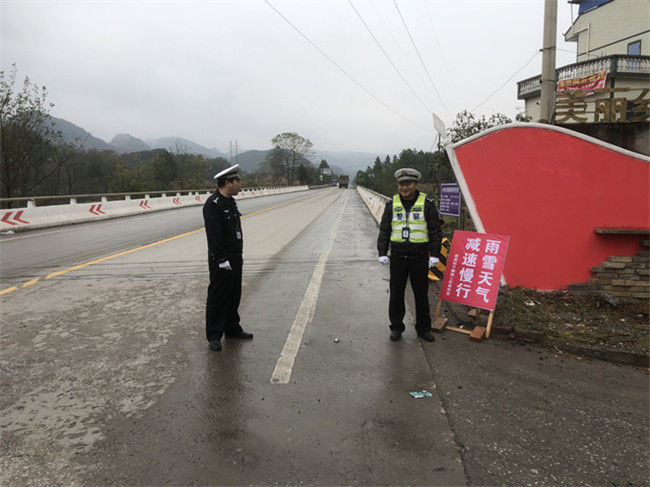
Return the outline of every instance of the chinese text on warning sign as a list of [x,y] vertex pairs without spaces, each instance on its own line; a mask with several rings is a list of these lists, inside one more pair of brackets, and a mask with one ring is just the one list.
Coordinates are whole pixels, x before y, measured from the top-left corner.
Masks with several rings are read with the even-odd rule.
[[440,298],[445,300],[492,311],[495,307],[509,240],[508,236],[460,231],[454,231],[451,248],[443,281]]

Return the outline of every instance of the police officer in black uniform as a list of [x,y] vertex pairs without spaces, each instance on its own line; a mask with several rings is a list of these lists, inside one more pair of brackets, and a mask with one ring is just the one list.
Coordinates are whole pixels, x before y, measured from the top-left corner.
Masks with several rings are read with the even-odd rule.
[[[416,314],[415,328],[419,338],[431,342],[436,341],[431,330],[431,319],[428,295],[428,271],[438,263],[442,236],[439,216],[435,203],[416,188],[422,175],[419,171],[409,168],[401,168],[394,173],[398,183],[398,193],[386,205],[380,224],[377,244],[379,260],[382,264],[390,264],[390,296],[389,301],[390,339],[397,342],[406,328],[403,322],[405,314],[404,294],[409,277],[415,300]],[[388,256],[389,246],[391,251],[390,260]]]
[[222,349],[221,339],[224,335],[228,338],[252,339],[254,334],[245,332],[241,327],[238,309],[241,298],[243,258],[243,239],[240,216],[234,197],[240,192],[241,182],[237,164],[220,172],[214,177],[217,181],[218,189],[208,198],[203,207],[203,214],[208,245],[208,258],[210,277],[206,309],[206,336],[211,350],[218,351]]

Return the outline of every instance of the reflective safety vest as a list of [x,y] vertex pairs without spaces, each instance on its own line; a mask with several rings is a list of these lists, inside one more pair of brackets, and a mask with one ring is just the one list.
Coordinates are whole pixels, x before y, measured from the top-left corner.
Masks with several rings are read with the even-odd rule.
[[428,227],[425,219],[424,208],[426,198],[426,194],[420,193],[415,203],[409,212],[406,211],[401,201],[399,194],[394,195],[393,199],[392,220],[391,242],[402,243],[406,242],[417,243],[428,243]]

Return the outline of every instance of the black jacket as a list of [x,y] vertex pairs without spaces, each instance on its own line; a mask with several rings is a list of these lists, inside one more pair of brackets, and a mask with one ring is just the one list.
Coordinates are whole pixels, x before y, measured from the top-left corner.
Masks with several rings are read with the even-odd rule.
[[238,209],[234,198],[226,198],[217,190],[208,198],[203,207],[203,214],[208,245],[209,260],[219,262],[232,259],[242,255],[243,249],[243,238],[240,218],[241,214]]
[[[390,241],[392,226],[392,215],[393,201],[392,198],[386,204],[379,228],[379,234],[377,243],[377,247],[379,256],[387,256],[390,245],[392,254],[401,253],[428,253],[433,257],[439,257],[441,245],[442,235],[439,215],[434,202],[428,198],[425,199],[424,212],[428,230],[428,243],[414,243],[410,242],[396,243]],[[421,192],[417,191],[414,199],[409,202],[401,201],[409,211],[415,202]]]

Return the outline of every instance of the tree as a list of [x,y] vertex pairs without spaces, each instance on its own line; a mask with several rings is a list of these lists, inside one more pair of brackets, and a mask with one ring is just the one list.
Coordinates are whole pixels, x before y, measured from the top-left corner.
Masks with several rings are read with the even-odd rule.
[[[141,192],[158,189],[153,187],[152,167],[150,162],[144,159],[140,153],[132,153],[125,157],[121,157],[114,172],[111,177],[111,186],[115,192]],[[150,155],[150,151],[145,151],[141,154]]]
[[205,184],[205,180],[203,176],[209,166],[209,162],[205,156],[200,154],[192,154],[190,158],[185,177],[185,186],[183,186],[179,189],[190,189],[199,187]]
[[[205,185],[206,179],[210,180],[210,176],[207,176],[214,164],[200,154],[191,153],[191,148],[177,141],[174,145],[167,150],[166,161],[158,161],[156,171],[163,170],[163,166],[165,167],[164,171],[170,179],[165,182],[166,187],[172,189],[190,189]],[[154,177],[159,177],[159,174],[155,174]]]
[[285,178],[286,172],[283,157],[284,151],[279,147],[275,147],[267,153],[265,160],[261,164],[260,175],[268,177],[269,183],[273,185],[278,185],[287,184]]
[[152,176],[156,187],[162,189],[174,189],[174,185],[178,178],[178,168],[174,157],[166,150],[155,155],[151,163],[152,169]]
[[298,166],[297,173],[297,180],[302,184],[313,184],[313,177],[308,167],[303,163]]
[[280,158],[283,163],[286,173],[287,184],[290,186],[294,184],[294,174],[296,166],[302,162],[308,161],[313,145],[310,140],[302,137],[296,133],[290,132],[286,132],[276,136],[272,139],[272,143],[276,151],[275,156]]
[[50,177],[36,184],[34,188],[34,194],[43,195],[53,195],[64,194],[71,195],[77,193],[89,193],[86,168],[88,160],[86,153],[82,151],[72,143],[61,143],[56,145],[52,145],[48,165],[55,168],[54,174]]
[[404,167],[410,167],[419,171],[423,176],[419,186],[422,191],[436,199],[439,195],[439,188],[441,183],[455,182],[455,177],[453,173],[446,153],[441,150],[434,152],[417,151],[412,149],[403,149],[399,156],[395,156],[392,161],[388,155],[383,162],[376,156],[373,167],[369,166],[365,171],[358,171],[356,175],[357,184],[387,196],[394,194],[396,189],[396,182],[394,174],[397,169]]
[[47,92],[45,87],[34,86],[29,78],[25,77],[21,91],[15,91],[16,67],[14,63],[10,72],[0,71],[0,197],[5,198],[18,197],[30,195],[39,185],[57,173],[72,156],[76,150],[57,152],[57,145],[61,145],[62,138],[61,133],[55,130],[55,125],[48,111],[54,105],[46,103]]
[[112,191],[109,182],[109,178],[115,170],[119,158],[115,152],[107,150],[96,150],[92,149],[82,154],[84,163],[85,180],[82,185],[70,192],[69,194],[80,193],[107,193]]
[[184,189],[188,175],[191,171],[192,161],[192,155],[189,147],[177,141],[174,146],[169,148],[168,151],[171,155],[172,159],[175,163],[179,189]]
[[493,114],[488,119],[484,115],[478,118],[466,110],[458,114],[449,131],[451,136],[452,142],[458,142],[490,128],[501,125],[512,123],[511,119],[500,113]]
[[326,184],[331,184],[333,178],[332,171],[328,163],[325,159],[322,159],[319,166],[318,171],[318,177],[321,183]]

